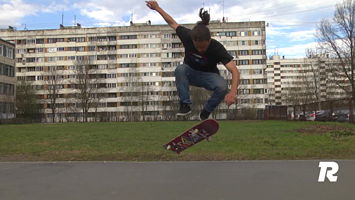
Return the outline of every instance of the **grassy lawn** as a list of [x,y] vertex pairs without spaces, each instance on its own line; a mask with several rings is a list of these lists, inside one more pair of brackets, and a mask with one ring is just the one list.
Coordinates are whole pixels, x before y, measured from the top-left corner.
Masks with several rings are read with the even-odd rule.
[[198,122],[183,122],[163,122],[87,123],[43,124],[13,125],[0,125],[0,161],[51,161],[74,160],[140,161],[171,160],[248,160],[271,159],[355,159],[355,125],[346,123],[299,122],[277,121],[220,121],[220,129],[210,142],[203,141],[178,155],[173,152],[163,149],[162,145],[185,130]]

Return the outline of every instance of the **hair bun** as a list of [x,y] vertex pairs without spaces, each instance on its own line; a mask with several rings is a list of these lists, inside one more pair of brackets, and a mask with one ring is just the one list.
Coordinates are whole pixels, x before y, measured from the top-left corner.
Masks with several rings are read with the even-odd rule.
[[202,8],[201,8],[199,12],[199,17],[203,20],[201,21],[200,21],[196,24],[201,25],[205,25],[205,26],[209,25],[210,18],[210,14],[207,12],[209,11],[207,11]]

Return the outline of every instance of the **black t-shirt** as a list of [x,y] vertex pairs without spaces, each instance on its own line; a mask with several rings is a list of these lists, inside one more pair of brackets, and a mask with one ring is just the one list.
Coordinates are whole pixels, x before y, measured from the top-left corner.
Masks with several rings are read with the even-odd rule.
[[221,43],[213,39],[212,38],[208,48],[206,52],[202,55],[200,55],[194,46],[190,34],[191,30],[181,25],[177,27],[176,32],[183,44],[185,49],[185,54],[184,63],[188,65],[192,68],[198,71],[220,73],[216,65],[220,62],[224,65],[234,59],[227,51]]

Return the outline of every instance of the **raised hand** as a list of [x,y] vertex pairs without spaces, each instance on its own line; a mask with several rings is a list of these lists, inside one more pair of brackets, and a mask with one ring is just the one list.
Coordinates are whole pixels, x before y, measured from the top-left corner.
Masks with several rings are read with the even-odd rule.
[[147,6],[151,9],[153,10],[157,10],[159,8],[159,4],[155,1],[145,1]]

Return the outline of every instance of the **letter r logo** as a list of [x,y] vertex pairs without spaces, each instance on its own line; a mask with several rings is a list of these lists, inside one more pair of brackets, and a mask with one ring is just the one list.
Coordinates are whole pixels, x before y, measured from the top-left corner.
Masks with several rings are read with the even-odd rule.
[[339,170],[339,166],[337,162],[319,162],[320,171],[319,175],[318,182],[323,182],[325,181],[325,177],[327,177],[330,182],[337,182],[337,176],[335,175],[338,171]]

